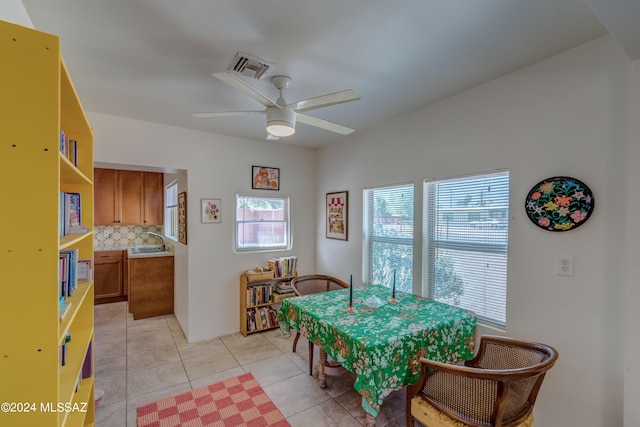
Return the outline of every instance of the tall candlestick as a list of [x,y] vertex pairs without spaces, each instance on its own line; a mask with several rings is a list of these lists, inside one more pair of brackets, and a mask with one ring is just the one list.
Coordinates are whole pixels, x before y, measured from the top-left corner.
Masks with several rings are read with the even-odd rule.
[[396,271],[394,268],[393,279],[392,296],[392,298],[394,298],[396,297],[395,293],[396,289]]
[[349,307],[352,307],[353,303],[353,290],[352,275],[350,275],[350,283],[349,300]]

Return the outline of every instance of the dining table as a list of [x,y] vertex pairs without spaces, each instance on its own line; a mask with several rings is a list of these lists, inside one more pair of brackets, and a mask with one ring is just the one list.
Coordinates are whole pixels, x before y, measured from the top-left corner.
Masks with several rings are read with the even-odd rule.
[[366,414],[367,424],[373,426],[385,397],[391,393],[417,381],[420,373],[420,357],[452,364],[473,358],[476,326],[476,314],[470,311],[410,293],[392,291],[389,287],[373,284],[368,284],[350,288],[288,298],[283,301],[277,316],[281,331],[289,337],[291,329],[296,330],[320,348],[320,361],[318,365],[318,380],[321,387],[326,387],[325,361],[327,355],[356,376],[354,387],[362,396],[362,407]]

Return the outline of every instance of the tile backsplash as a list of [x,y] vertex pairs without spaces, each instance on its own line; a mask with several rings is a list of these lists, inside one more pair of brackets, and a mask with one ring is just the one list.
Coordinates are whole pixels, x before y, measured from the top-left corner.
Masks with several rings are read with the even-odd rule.
[[94,232],[94,243],[96,247],[109,247],[120,246],[125,247],[139,245],[159,245],[162,243],[160,239],[145,232],[152,232],[164,235],[164,227],[161,225],[155,225],[153,226],[96,226]]

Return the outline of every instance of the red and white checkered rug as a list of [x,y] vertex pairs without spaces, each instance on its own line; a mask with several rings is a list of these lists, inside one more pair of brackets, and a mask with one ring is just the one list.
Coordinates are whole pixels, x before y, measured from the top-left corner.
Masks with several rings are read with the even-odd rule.
[[251,373],[246,373],[239,376],[230,378],[223,381],[172,397],[163,399],[141,407],[137,407],[137,427],[185,427],[218,426],[223,427],[238,426],[261,427],[265,426],[286,427],[290,425],[279,410],[260,386]]

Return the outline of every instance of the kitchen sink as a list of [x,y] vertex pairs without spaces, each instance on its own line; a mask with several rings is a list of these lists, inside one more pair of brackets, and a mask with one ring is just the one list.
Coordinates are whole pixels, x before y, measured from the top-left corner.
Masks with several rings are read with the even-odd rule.
[[160,246],[143,246],[141,247],[135,247],[131,248],[131,254],[138,254],[157,253],[164,252],[165,250]]

